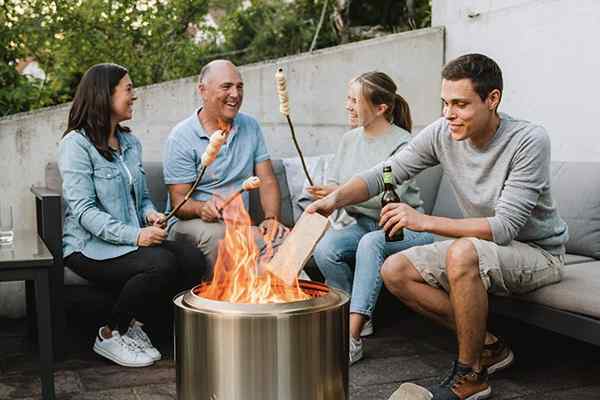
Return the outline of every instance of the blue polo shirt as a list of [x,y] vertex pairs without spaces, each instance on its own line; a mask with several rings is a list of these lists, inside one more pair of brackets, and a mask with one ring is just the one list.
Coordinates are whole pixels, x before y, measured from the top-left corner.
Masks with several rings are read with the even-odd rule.
[[[270,158],[260,126],[254,118],[244,113],[238,113],[233,121],[231,130],[226,141],[221,148],[215,160],[207,169],[192,198],[201,201],[207,201],[216,193],[222,196],[226,196],[230,193],[239,189],[245,179],[253,175],[257,164]],[[197,177],[201,161],[201,157],[208,145],[210,137],[200,123],[198,116],[199,108],[191,116],[181,122],[173,128],[168,137],[163,155],[163,169],[165,184],[193,183]],[[244,202],[248,209],[248,194],[244,192]],[[166,209],[170,209],[169,203]]]

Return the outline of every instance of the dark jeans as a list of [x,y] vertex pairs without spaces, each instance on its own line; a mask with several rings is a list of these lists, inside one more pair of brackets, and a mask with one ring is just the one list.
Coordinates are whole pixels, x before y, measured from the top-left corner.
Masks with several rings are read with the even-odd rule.
[[105,260],[93,260],[78,252],[70,255],[65,259],[65,264],[77,274],[98,286],[116,293],[116,298],[111,317],[107,323],[113,329],[126,331],[132,318],[144,321],[144,318],[151,318],[156,311],[170,306],[171,299],[176,293],[190,288],[207,278],[207,262],[200,249],[184,242],[165,241],[160,246],[146,247],[141,247],[137,250],[119,257]]

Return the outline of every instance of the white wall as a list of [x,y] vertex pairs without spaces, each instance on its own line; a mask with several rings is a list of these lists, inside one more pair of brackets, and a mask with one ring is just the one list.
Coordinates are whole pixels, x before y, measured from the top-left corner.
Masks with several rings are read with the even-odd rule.
[[[344,106],[347,81],[359,73],[375,69],[388,73],[398,84],[400,93],[407,99],[412,109],[415,131],[439,116],[439,72],[443,63],[443,28],[434,28],[393,35],[367,41],[322,50],[307,54],[241,67],[245,84],[245,97],[242,110],[256,117],[263,127],[269,149],[274,157],[294,156],[295,152],[285,120],[279,112],[274,76],[278,64],[284,68],[288,80],[291,114],[299,141],[306,156],[334,152],[341,135],[347,130]],[[44,185],[44,165],[55,160],[57,145],[65,128],[69,104],[0,119],[0,200],[13,204],[18,228],[34,228],[34,204],[29,188],[33,185]],[[170,129],[179,121],[193,113],[200,101],[195,91],[196,76],[137,89],[139,100],[135,103],[133,120],[127,124],[143,142],[145,160],[160,160],[162,147]],[[2,293],[6,293],[7,288],[0,283],[0,316],[2,312]]]
[[600,161],[600,142],[597,130],[598,113],[597,108],[600,85],[600,49],[597,44],[600,37],[600,1],[596,0],[433,0],[433,26],[446,26],[446,62],[464,53],[478,52],[488,55],[498,63],[503,71],[505,91],[500,110],[544,125],[552,138],[552,159],[563,161]]

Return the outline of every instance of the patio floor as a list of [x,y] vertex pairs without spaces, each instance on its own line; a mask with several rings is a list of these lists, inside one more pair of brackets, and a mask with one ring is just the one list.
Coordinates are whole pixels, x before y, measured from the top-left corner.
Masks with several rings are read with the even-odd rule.
[[[491,379],[494,399],[545,400],[600,399],[600,348],[580,342],[515,321],[493,316],[490,323],[493,330],[502,335],[512,346],[516,356],[516,364],[508,370],[497,373]],[[445,372],[454,358],[456,347],[453,335],[407,310],[397,307],[384,318],[376,319],[376,333],[365,341],[365,359],[350,368],[350,398],[354,400],[386,399],[402,382],[411,381],[421,383],[435,382]],[[175,398],[175,374],[171,346],[168,339],[160,341],[159,348],[167,357],[151,367],[139,369],[123,368],[102,359],[92,352],[91,346],[96,327],[78,320],[78,324],[70,323],[68,359],[57,364],[55,376],[58,399],[135,399],[154,400]],[[25,321],[0,319],[0,399],[28,399],[40,397],[39,379],[36,374],[36,358],[25,335]]]

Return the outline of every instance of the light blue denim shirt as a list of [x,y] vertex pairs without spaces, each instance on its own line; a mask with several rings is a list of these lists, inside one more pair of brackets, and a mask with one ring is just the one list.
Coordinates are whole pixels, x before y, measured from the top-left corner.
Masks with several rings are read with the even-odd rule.
[[115,156],[112,162],[105,159],[81,131],[72,131],[63,138],[59,145],[59,168],[63,182],[64,214],[63,243],[63,258],[77,251],[91,259],[103,260],[121,256],[137,249],[137,239],[141,228],[145,223],[145,216],[156,210],[150,198],[142,163],[142,145],[132,134],[124,132],[117,133],[121,148],[121,152]]
[[[238,113],[233,121],[231,130],[226,141],[221,148],[215,160],[208,168],[202,180],[192,195],[193,200],[207,201],[216,193],[224,197],[230,193],[239,189],[245,179],[254,174],[255,165],[270,158],[259,123],[252,117],[243,113]],[[202,155],[209,143],[210,137],[201,125],[197,114],[201,109],[197,109],[191,116],[182,121],[172,129],[167,140],[163,156],[163,171],[166,184],[193,183],[196,179]],[[248,208],[249,195],[244,192],[243,197],[246,208]],[[166,209],[170,209],[169,203]]]

